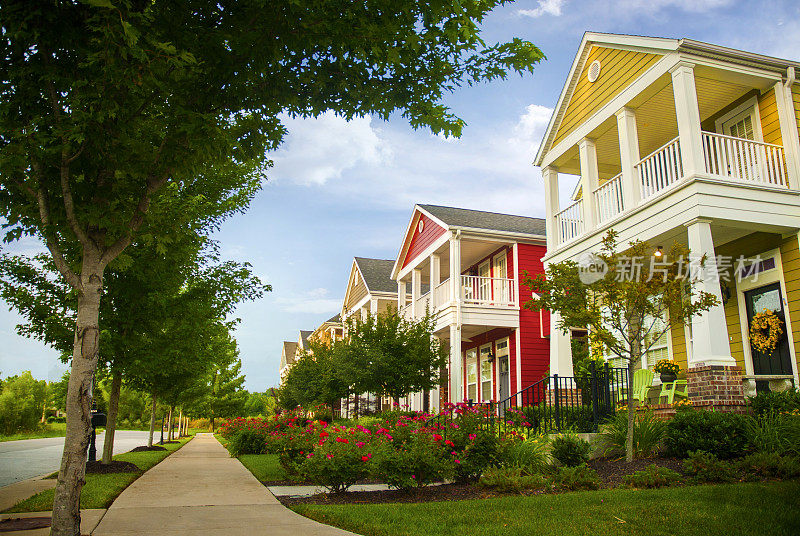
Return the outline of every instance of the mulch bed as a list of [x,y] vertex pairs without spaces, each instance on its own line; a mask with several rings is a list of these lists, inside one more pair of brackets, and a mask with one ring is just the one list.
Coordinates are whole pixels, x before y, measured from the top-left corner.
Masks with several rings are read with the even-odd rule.
[[151,446],[140,446],[135,448],[128,452],[134,452],[155,451],[162,451],[166,450],[166,448],[160,446],[155,445]]
[[638,471],[646,469],[649,465],[654,465],[670,469],[684,475],[684,460],[671,458],[647,458],[635,459],[628,464],[624,459],[599,458],[589,461],[588,466],[596,471],[605,488],[616,487],[623,483],[623,477]]
[[396,490],[368,491],[321,494],[309,497],[277,497],[280,502],[286,506],[292,506],[302,504],[368,504],[391,503],[409,503],[474,499],[488,497],[495,495],[470,484],[445,484],[423,488],[413,491]]
[[123,473],[136,473],[141,472],[138,466],[130,462],[114,460],[108,464],[102,464],[100,460],[92,462],[87,462],[86,467],[86,474],[100,474]]
[[[299,480],[268,480],[260,482],[265,486],[317,486],[315,482]],[[383,483],[379,480],[373,479],[361,479],[355,483],[359,485],[370,484],[378,484]]]
[[51,526],[51,517],[30,517],[26,518],[11,518],[0,521],[0,532],[12,532],[37,529],[43,528],[47,528]]

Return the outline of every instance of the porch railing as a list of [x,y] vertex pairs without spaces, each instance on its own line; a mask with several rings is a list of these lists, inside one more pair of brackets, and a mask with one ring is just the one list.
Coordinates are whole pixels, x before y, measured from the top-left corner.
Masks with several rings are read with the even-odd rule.
[[450,281],[451,280],[447,279],[435,287],[433,291],[433,309],[443,306],[451,301],[450,294]]
[[576,201],[555,215],[555,225],[558,243],[563,244],[573,240],[584,233],[583,200],[581,199]]
[[603,223],[613,218],[624,211],[623,193],[622,184],[622,174],[620,173],[593,191],[594,199],[596,204],[599,223]]
[[489,305],[512,306],[516,306],[516,283],[514,279],[462,275],[462,299],[467,303],[481,305]]
[[784,151],[781,146],[719,134],[707,132],[702,132],[703,146],[706,170],[710,174],[737,180],[757,182],[769,185],[787,188],[786,171]]
[[641,160],[635,165],[641,184],[641,193],[642,199],[647,199],[672,185],[682,178],[683,172],[681,150],[678,136],[663,146]]

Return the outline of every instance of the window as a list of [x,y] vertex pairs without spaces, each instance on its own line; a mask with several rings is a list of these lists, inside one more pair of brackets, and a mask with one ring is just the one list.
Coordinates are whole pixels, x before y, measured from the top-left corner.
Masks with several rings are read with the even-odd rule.
[[485,402],[492,400],[492,363],[490,360],[492,345],[488,344],[480,348],[480,362],[481,384],[481,400]]
[[467,399],[475,401],[477,400],[477,353],[475,349],[471,349],[466,352],[467,389]]
[[[669,334],[664,318],[655,319],[654,322],[652,317],[647,317],[644,324],[646,328],[652,326],[650,331],[652,335],[645,339],[644,343],[645,347],[650,346],[649,350],[642,356],[641,368],[645,369],[651,367],[658,361],[662,359],[669,359],[669,346],[668,342]],[[654,336],[659,336],[656,340],[652,341]]]

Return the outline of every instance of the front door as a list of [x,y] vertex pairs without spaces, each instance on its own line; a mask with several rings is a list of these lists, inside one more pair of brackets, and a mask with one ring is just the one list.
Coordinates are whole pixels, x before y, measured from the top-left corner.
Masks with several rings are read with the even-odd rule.
[[496,347],[498,366],[498,391],[499,401],[501,402],[507,399],[510,395],[510,371],[508,339],[506,339],[501,341],[497,342]]
[[494,257],[493,276],[493,281],[494,293],[493,300],[497,303],[503,305],[509,303],[510,299],[510,290],[507,278],[507,262],[506,255],[502,254]]
[[491,295],[492,291],[491,284],[491,264],[487,261],[479,265],[478,270],[478,278],[477,300],[481,302],[488,302],[492,299]]
[[[751,352],[754,375],[792,375],[791,360],[784,309],[780,285],[778,282],[744,292],[748,324],[749,325],[754,315],[767,310],[771,310],[782,320],[783,332],[775,350],[770,354],[758,351],[751,346]],[[756,382],[758,391],[768,391],[767,381],[761,382]]]

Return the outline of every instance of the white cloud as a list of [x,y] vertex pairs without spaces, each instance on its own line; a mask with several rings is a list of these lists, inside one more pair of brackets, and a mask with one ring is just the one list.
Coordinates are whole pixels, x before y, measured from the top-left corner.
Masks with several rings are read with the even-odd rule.
[[287,179],[300,184],[324,184],[329,180],[341,177],[342,173],[360,164],[379,164],[391,157],[389,153],[379,137],[379,130],[372,128],[372,118],[357,118],[349,121],[331,112],[326,112],[319,117],[310,119],[293,118],[285,116],[282,119],[289,130],[286,142],[273,156],[275,164],[274,179]]
[[316,314],[329,313],[335,313],[341,310],[343,298],[329,298],[329,291],[324,288],[318,288],[293,295],[277,297],[276,302],[283,311],[291,313],[312,313]]
[[617,7],[623,10],[629,10],[632,12],[645,12],[652,14],[668,8],[675,8],[686,12],[701,13],[728,6],[733,4],[735,0],[622,0]]
[[544,15],[560,16],[562,13],[561,9],[565,2],[565,0],[538,0],[538,6],[533,9],[523,9],[517,10],[517,14],[523,16],[534,18],[540,17]]

